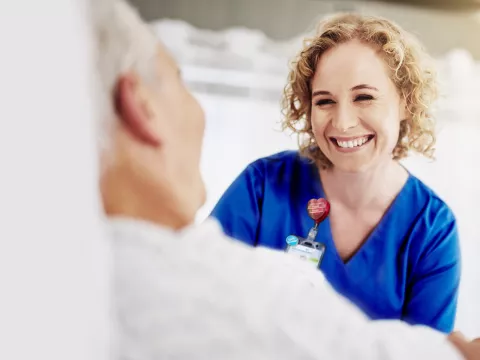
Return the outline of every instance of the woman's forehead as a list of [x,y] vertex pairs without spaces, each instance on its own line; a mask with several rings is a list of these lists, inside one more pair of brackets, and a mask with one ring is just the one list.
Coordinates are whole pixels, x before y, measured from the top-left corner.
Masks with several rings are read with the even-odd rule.
[[378,87],[386,86],[390,79],[389,72],[386,64],[383,59],[379,56],[376,49],[368,45],[355,41],[341,44],[334,47],[325,52],[318,60],[312,84],[328,87],[349,86],[353,87],[359,84],[369,84]]

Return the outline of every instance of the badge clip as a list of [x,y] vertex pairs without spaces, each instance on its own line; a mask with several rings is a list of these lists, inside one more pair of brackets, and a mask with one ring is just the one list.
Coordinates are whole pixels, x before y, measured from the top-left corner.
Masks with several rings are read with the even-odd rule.
[[304,238],[293,235],[289,235],[286,239],[287,245],[287,252],[309,262],[318,267],[323,257],[325,250],[325,244],[316,241],[318,230],[318,225],[328,217],[330,209],[330,204],[326,199],[320,198],[318,199],[311,199],[307,205],[307,212],[314,222],[314,226],[309,231],[306,239]]

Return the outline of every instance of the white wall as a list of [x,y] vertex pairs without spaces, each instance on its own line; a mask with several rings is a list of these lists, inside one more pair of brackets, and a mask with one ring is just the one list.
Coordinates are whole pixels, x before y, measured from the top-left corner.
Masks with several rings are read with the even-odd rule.
[[248,163],[260,157],[290,148],[296,149],[296,139],[281,132],[278,122],[280,118],[279,105],[274,103],[238,98],[203,95],[196,94],[206,112],[206,127],[202,159],[202,171],[207,187],[207,202],[198,215],[199,222],[208,215],[220,197],[233,180],[243,169]]
[[0,304],[0,359],[17,360],[106,360],[109,352],[109,278],[109,251],[100,232],[99,221],[99,199],[96,192],[97,179],[93,135],[93,124],[90,81],[92,73],[85,7],[86,0],[9,0],[0,2],[0,42],[2,49],[0,60]]

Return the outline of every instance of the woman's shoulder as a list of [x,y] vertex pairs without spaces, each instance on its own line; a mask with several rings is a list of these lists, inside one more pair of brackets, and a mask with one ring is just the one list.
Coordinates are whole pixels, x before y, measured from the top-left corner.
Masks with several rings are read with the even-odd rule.
[[426,229],[428,228],[430,233],[434,234],[438,232],[449,231],[455,231],[457,224],[455,215],[449,204],[434,190],[417,177],[411,175],[410,184],[410,188],[411,200],[418,209],[419,210],[416,223],[422,228]]
[[419,178],[411,174],[410,177],[410,192],[414,201],[420,205],[422,209],[422,217],[426,217],[430,220],[442,220],[448,222],[455,222],[455,216],[451,208],[445,200],[438,193]]

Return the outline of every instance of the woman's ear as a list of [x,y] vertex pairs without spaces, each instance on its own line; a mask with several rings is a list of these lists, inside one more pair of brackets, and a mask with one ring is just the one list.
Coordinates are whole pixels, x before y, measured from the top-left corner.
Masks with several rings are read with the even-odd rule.
[[120,76],[115,88],[115,109],[119,117],[133,137],[144,144],[156,147],[160,145],[160,139],[154,128],[154,112],[150,110],[150,105],[147,98],[142,90],[142,83],[140,78],[131,71]]

